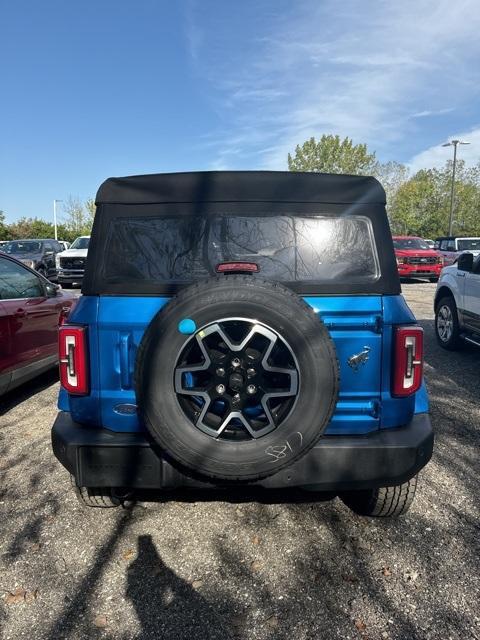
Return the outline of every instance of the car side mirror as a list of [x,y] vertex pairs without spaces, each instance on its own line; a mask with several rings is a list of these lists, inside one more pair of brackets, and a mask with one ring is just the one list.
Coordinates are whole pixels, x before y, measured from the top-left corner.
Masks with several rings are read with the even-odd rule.
[[56,297],[59,290],[60,290],[60,286],[54,283],[48,282],[46,283],[45,284],[45,290],[48,298],[49,297]]
[[471,272],[473,268],[473,259],[474,257],[472,253],[464,253],[459,256],[457,263],[457,269],[462,271]]

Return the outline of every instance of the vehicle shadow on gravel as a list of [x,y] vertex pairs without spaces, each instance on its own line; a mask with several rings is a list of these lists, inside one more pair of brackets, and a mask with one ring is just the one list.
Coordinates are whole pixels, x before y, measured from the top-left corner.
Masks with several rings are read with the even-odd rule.
[[127,584],[126,595],[133,605],[142,631],[136,636],[137,640],[160,637],[171,638],[189,638],[222,639],[231,637],[231,625],[230,614],[236,606],[225,594],[218,594],[217,607],[212,607],[192,585],[178,576],[164,563],[157,550],[150,535],[140,535],[138,539],[137,557],[127,569]]
[[58,368],[54,368],[41,375],[0,397],[0,417],[5,415],[12,409],[51,386],[59,381]]
[[102,577],[114,559],[132,521],[137,520],[132,511],[126,511],[121,515],[109,536],[96,554],[95,559],[88,572],[78,585],[73,596],[51,625],[48,633],[44,637],[48,640],[66,639],[72,637],[92,638],[97,637],[130,640],[143,640],[159,638],[223,640],[233,637],[231,633],[232,626],[231,613],[235,607],[235,602],[224,593],[215,594],[217,599],[213,607],[190,583],[176,575],[163,561],[150,535],[138,535],[136,556],[126,570],[126,599],[132,603],[141,630],[137,633],[109,635],[107,631],[101,631],[101,624],[90,615],[94,605],[93,594]]

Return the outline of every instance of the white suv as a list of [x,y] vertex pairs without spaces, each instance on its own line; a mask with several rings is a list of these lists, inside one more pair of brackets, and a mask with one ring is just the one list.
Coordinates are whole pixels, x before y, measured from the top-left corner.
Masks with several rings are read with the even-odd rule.
[[464,253],[459,256],[457,263],[443,269],[438,283],[435,298],[435,330],[438,342],[444,349],[453,350],[459,347],[463,341],[480,346],[480,256],[475,256],[471,253]]

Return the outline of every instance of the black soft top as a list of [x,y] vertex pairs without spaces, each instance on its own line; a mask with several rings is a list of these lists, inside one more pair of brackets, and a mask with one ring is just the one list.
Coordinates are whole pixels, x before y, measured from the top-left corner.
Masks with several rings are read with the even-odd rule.
[[[97,210],[94,222],[82,291],[86,295],[160,295],[173,293],[185,286],[184,282],[158,282],[158,277],[150,274],[158,267],[159,260],[170,260],[177,249],[179,254],[173,263],[174,268],[197,248],[202,237],[203,246],[207,235],[200,236],[207,219],[215,226],[218,220],[250,217],[299,217],[300,221],[309,217],[352,218],[360,216],[370,221],[379,266],[378,277],[359,282],[348,277],[329,282],[313,281],[283,282],[302,295],[386,294],[395,295],[401,292],[392,239],[385,207],[385,192],[379,182],[373,177],[282,171],[210,171],[143,175],[107,179],[101,186],[96,197]],[[169,230],[179,235],[166,247],[158,248]],[[213,269],[205,257],[202,269]],[[339,245],[339,253],[347,251],[345,245]],[[137,233],[143,234],[141,242],[137,237]],[[362,255],[352,259],[362,261]],[[198,276],[192,272],[192,282]]]
[[374,177],[282,171],[209,171],[203,172],[169,173],[109,178],[100,186],[96,198],[96,204],[144,204],[214,202],[305,202],[329,204],[376,204],[385,205],[385,191]]

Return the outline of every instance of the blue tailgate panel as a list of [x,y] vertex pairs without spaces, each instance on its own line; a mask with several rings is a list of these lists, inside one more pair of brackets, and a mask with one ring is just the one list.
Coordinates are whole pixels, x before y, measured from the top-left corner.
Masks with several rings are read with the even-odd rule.
[[[325,433],[332,434],[362,434],[384,427],[400,426],[410,420],[415,410],[415,397],[404,399],[394,399],[390,397],[391,338],[392,332],[391,323],[395,318],[395,324],[413,322],[413,317],[401,296],[324,296],[304,298],[326,325],[335,344],[340,371],[340,391],[335,413]],[[106,296],[102,297],[81,297],[69,322],[89,325],[91,392],[89,397],[77,398],[61,393],[59,407],[71,411],[74,419],[118,431],[137,431],[143,429],[135,412],[134,371],[137,350],[145,330],[157,312],[170,300],[166,297],[144,297]],[[349,358],[365,350],[369,350],[367,361],[356,370],[348,362]],[[119,405],[131,405],[132,412],[128,413],[129,407],[119,409]]]

